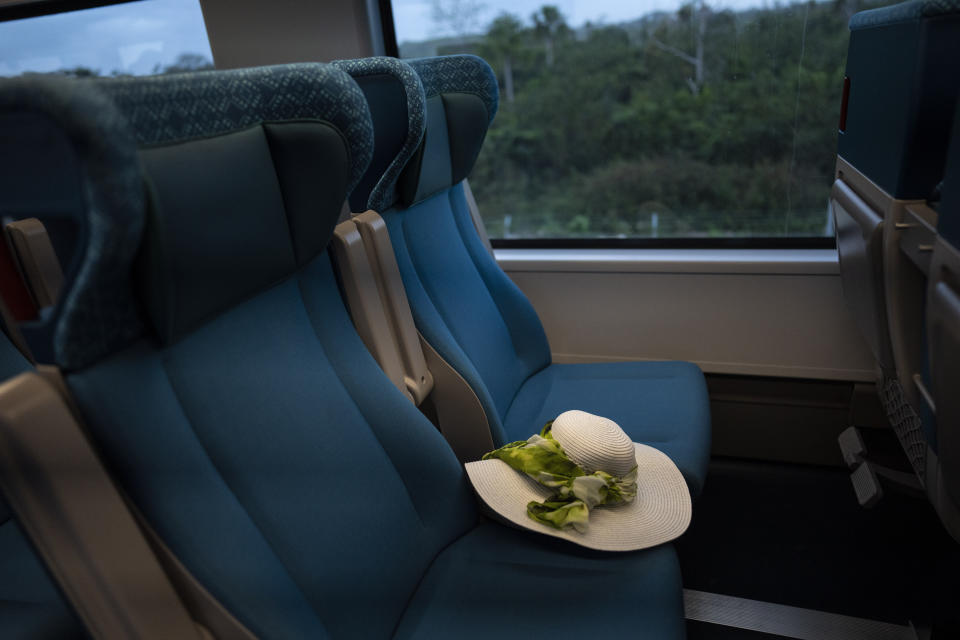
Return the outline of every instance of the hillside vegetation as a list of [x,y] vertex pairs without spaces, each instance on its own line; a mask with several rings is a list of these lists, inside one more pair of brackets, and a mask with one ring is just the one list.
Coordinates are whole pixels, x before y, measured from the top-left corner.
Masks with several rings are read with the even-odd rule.
[[797,3],[739,12],[715,11],[703,2],[618,25],[588,25],[574,32],[555,8],[546,6],[528,21],[506,13],[495,19],[482,36],[464,37],[461,44],[444,40],[437,53],[465,51],[481,55],[495,68],[500,84],[500,108],[470,182],[492,236],[744,236],[822,235],[829,232],[826,207],[835,155],[838,116],[850,15],[873,4],[850,0],[845,2]]

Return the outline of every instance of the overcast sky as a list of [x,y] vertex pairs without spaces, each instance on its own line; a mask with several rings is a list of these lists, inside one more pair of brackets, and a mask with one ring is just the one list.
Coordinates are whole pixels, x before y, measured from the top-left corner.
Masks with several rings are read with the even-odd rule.
[[156,64],[169,65],[182,53],[196,53],[213,60],[198,0],[146,0],[16,21],[0,22],[0,75],[12,75],[27,71],[43,72],[85,66],[107,74],[113,71],[142,74],[151,72]]
[[[83,66],[108,74],[114,71],[138,74],[149,73],[157,66],[169,65],[182,53],[196,53],[212,59],[198,0],[144,0],[129,3],[16,21],[0,22],[0,75],[14,75],[26,71],[48,71]],[[495,16],[508,11],[527,21],[532,13],[546,3],[558,6],[571,26],[580,26],[587,21],[613,23],[634,19],[651,12],[660,10],[675,11],[684,0],[478,0],[484,6],[476,22],[478,30],[482,30]],[[434,0],[393,0],[398,41],[415,41],[451,34],[432,19]],[[769,0],[717,0],[710,2],[712,7],[737,9],[760,5]],[[469,2],[473,0],[445,0],[449,2]]]

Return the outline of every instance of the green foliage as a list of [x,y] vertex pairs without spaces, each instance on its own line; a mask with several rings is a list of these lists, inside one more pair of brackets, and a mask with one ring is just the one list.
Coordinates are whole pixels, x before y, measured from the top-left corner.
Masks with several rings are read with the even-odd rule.
[[[828,3],[797,3],[739,12],[710,10],[705,4],[686,5],[674,14],[654,14],[626,24],[570,30],[555,7],[545,6],[534,15],[531,27],[505,15],[498,17],[475,50],[489,59],[502,83],[511,82],[513,100],[503,100],[470,181],[491,234],[497,236],[639,236],[822,235],[827,227],[826,203],[835,158],[836,128],[848,37],[847,24],[851,12],[875,5],[855,0]],[[702,51],[702,83],[694,82],[697,51]]]

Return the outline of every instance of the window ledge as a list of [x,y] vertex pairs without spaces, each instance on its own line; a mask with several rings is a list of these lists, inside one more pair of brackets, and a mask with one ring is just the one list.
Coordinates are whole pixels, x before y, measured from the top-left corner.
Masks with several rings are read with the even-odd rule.
[[495,249],[494,254],[501,267],[508,272],[600,272],[623,273],[701,273],[705,274],[802,275],[839,275],[838,255],[835,249]]

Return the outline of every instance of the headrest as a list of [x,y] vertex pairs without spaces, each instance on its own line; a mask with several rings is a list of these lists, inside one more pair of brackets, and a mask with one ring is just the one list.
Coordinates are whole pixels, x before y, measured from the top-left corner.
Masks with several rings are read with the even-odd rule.
[[30,343],[39,359],[69,368],[81,366],[131,341],[142,329],[133,296],[130,269],[143,227],[143,189],[133,134],[113,104],[87,82],[44,76],[30,76],[0,81],[0,157],[2,161],[0,200],[6,214],[18,218],[36,216],[46,223],[63,264],[68,284],[56,305],[34,330],[41,338]]
[[353,189],[364,173],[372,155],[373,141],[368,107],[362,93],[349,76],[329,65],[317,63],[299,63],[252,68],[139,77],[112,78],[97,81],[98,87],[107,94],[128,121],[138,144],[144,146],[168,144],[238,131],[258,124],[302,120],[325,120],[337,127],[347,139],[351,153],[349,190]]
[[480,58],[472,55],[454,55],[440,57],[416,59],[408,61],[420,78],[426,98],[426,132],[418,150],[409,160],[399,180],[397,189],[400,204],[409,206],[458,183],[468,176],[475,163],[489,126],[495,116],[498,105],[498,89],[496,77],[488,64]]
[[924,18],[928,18],[960,12],[960,0],[911,0],[910,1],[883,7],[858,12],[851,17],[849,24],[850,31],[912,21]]
[[373,133],[365,96],[348,74],[329,65],[313,63],[135,78],[107,79],[95,83],[127,119],[139,148],[139,160],[147,193],[147,224],[135,268],[137,289],[149,322],[163,344],[169,344],[224,311],[289,276],[325,249],[347,196],[363,175],[372,156]]
[[396,201],[396,184],[400,173],[421,142],[425,126],[425,99],[422,85],[415,71],[406,63],[394,58],[373,57],[361,59],[333,61],[333,65],[352,76],[366,96],[374,126],[374,147],[372,159],[367,170],[350,196],[351,211],[360,212],[370,209],[382,212]]

